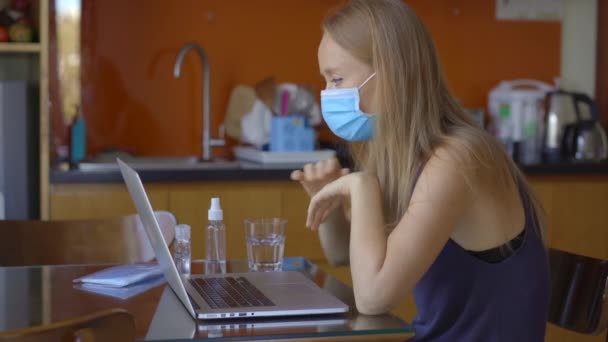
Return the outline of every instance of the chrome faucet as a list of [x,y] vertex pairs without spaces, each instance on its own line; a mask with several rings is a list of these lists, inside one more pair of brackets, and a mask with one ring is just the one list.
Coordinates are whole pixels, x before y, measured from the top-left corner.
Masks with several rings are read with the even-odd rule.
[[184,58],[190,49],[194,49],[198,53],[203,65],[203,77],[202,110],[203,114],[202,141],[202,159],[209,162],[212,158],[211,153],[211,147],[225,146],[223,128],[220,128],[220,139],[211,138],[210,129],[210,68],[206,54],[202,47],[195,43],[188,43],[182,47],[178,54],[173,71],[174,78],[180,78],[181,74],[181,70]]

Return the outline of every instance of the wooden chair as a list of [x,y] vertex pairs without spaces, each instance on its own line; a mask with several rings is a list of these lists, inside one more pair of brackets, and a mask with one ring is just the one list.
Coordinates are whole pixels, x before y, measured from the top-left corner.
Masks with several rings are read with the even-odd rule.
[[551,296],[549,322],[566,329],[583,334],[594,335],[605,333],[608,325],[608,260],[602,260],[570,253],[550,248],[549,252],[551,275]]
[[[44,265],[143,262],[153,260],[155,256],[141,221],[137,215],[130,215],[125,217],[103,220],[45,221],[0,221],[0,266]],[[156,215],[164,237],[168,245],[174,240],[176,219],[170,212],[156,211]]]
[[135,324],[133,316],[125,310],[121,309],[110,309],[73,319],[36,327],[0,332],[0,342],[66,342],[70,341],[89,342],[100,342],[104,341],[119,342],[130,342],[135,341]]

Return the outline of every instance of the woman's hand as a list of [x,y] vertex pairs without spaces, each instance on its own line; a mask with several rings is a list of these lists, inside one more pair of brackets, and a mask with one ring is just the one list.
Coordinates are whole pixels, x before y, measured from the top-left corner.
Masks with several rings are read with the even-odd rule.
[[315,164],[308,164],[304,166],[303,170],[296,170],[291,173],[291,179],[300,182],[304,189],[310,197],[312,197],[327,184],[337,179],[350,173],[350,170],[346,168],[342,168],[336,158],[332,158],[327,160],[321,161]]
[[365,183],[374,186],[378,185],[376,178],[364,172],[355,172],[344,176],[326,185],[321,189],[312,197],[309,205],[306,226],[312,229],[316,230],[332,211],[344,203],[350,201],[350,197],[354,186]]

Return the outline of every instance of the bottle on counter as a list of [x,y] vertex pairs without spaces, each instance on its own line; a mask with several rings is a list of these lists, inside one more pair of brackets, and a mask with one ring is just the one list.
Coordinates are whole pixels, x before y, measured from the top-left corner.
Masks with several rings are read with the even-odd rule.
[[191,268],[191,255],[190,226],[185,224],[178,224],[175,229],[176,242],[174,250],[174,261],[177,269],[180,274],[185,275],[189,275]]
[[77,114],[74,118],[69,128],[70,130],[70,135],[69,139],[70,151],[69,155],[70,157],[70,161],[72,164],[76,164],[84,159],[85,159],[87,147],[86,146],[86,127],[83,113],[82,113],[81,109],[77,109]]
[[226,236],[225,226],[223,222],[223,212],[220,205],[220,198],[211,198],[211,205],[208,211],[208,218],[209,222],[206,228],[206,249],[205,272],[207,274],[219,274],[226,273]]

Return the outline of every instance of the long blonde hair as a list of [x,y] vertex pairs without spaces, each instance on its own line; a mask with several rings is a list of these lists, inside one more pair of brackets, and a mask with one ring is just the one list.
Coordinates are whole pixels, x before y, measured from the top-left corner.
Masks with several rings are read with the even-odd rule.
[[401,0],[352,0],[328,16],[323,23],[323,29],[335,41],[359,60],[373,67],[376,74],[376,93],[381,112],[377,117],[375,137],[371,142],[350,145],[356,167],[377,174],[384,196],[385,220],[389,229],[394,227],[407,210],[417,175],[438,146],[450,146],[456,158],[469,168],[463,172],[468,183],[472,185],[472,178],[483,169],[490,170],[496,183],[496,196],[507,194],[512,188],[513,181],[521,182],[523,191],[529,194],[537,216],[538,226],[542,234],[544,223],[542,208],[517,167],[494,138],[478,126],[451,94],[443,75],[431,36],[417,15]]

